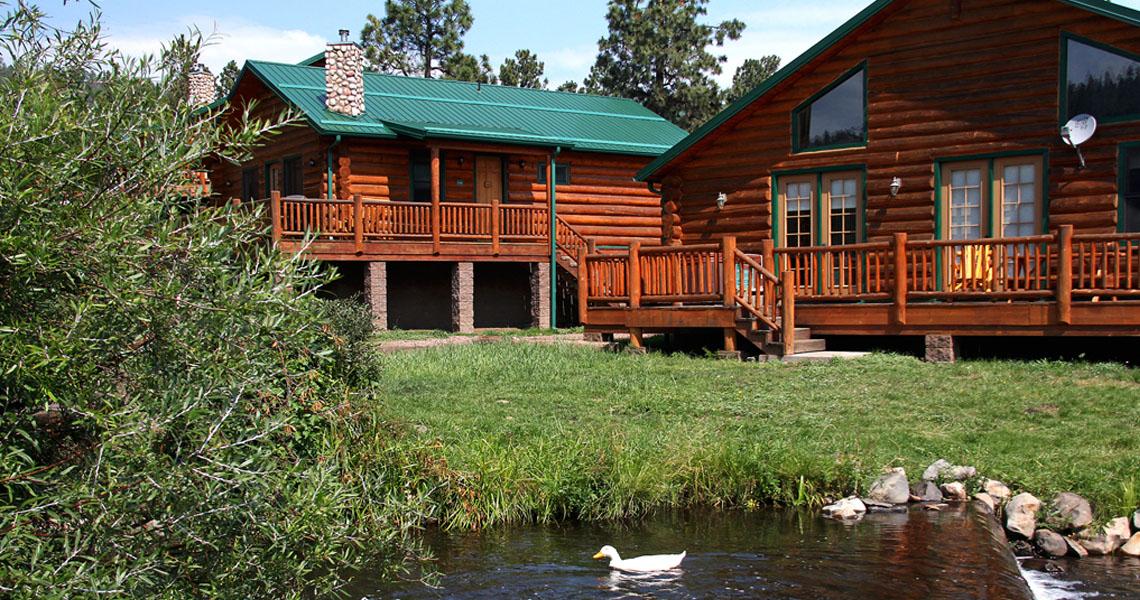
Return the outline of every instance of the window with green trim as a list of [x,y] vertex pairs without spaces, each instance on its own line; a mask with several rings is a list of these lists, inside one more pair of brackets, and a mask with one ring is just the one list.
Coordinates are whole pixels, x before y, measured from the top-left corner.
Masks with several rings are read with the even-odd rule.
[[[570,165],[567,163],[555,163],[555,181],[556,185],[564,185],[570,183]],[[537,165],[537,184],[546,184],[547,178],[547,163],[540,161]]]
[[410,194],[412,202],[431,202],[431,158],[430,151],[426,150],[413,150],[410,157],[411,163],[411,187]]
[[830,85],[795,109],[793,116],[794,134],[794,151],[816,150],[864,145],[866,141],[866,68],[861,66]]
[[1122,155],[1121,160],[1121,186],[1119,198],[1120,206],[1120,232],[1140,232],[1140,145],[1121,148]]
[[1079,114],[1091,114],[1100,121],[1140,119],[1140,57],[1108,46],[1066,36],[1063,41],[1065,78],[1062,88],[1064,107],[1061,120],[1065,121]]
[[258,169],[255,167],[247,168],[242,171],[241,188],[241,201],[250,201],[256,199],[260,196],[259,191],[259,184]]

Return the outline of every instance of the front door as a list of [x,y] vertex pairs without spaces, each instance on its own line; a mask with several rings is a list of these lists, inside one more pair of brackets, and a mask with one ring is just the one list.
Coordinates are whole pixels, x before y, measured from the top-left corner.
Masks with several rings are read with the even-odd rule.
[[490,204],[493,199],[502,202],[503,194],[502,159],[497,156],[485,156],[481,155],[476,157],[476,190],[475,199],[477,203]]

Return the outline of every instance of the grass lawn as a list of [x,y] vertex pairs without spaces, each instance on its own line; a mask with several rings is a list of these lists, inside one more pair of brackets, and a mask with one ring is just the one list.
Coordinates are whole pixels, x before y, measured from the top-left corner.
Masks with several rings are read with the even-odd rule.
[[413,425],[454,476],[446,487],[445,524],[459,527],[506,521],[571,517],[604,518],[637,514],[653,506],[709,503],[726,506],[817,503],[825,496],[862,492],[885,467],[904,466],[912,482],[935,459],[977,466],[980,473],[1042,497],[1069,490],[1088,496],[1102,518],[1129,514],[1140,505],[1140,370],[1116,364],[998,361],[965,361],[952,365],[930,365],[910,357],[878,354],[855,360],[799,365],[741,363],[673,355],[629,356],[580,347],[485,343],[387,355],[382,383],[390,416]]

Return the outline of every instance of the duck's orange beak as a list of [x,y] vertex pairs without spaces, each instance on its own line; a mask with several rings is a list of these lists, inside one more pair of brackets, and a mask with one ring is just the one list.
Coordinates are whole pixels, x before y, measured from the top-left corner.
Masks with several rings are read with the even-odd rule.
[[604,554],[600,552],[592,556],[593,559],[599,559],[604,557]]

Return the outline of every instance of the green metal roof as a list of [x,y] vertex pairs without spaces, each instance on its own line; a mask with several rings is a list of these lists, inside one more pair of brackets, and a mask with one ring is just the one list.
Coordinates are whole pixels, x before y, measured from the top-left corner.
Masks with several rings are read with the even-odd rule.
[[416,78],[365,72],[365,113],[355,118],[325,109],[325,72],[323,68],[248,60],[238,80],[251,73],[287,102],[299,109],[314,129],[325,135],[345,135],[385,138],[412,137],[523,145],[657,157],[683,138],[686,132],[632,100],[599,96],[447,80]]
[[[636,175],[637,180],[646,181],[673,160],[796,72],[819,56],[889,5],[900,0],[876,0],[853,17],[742,97],[727,107],[673,147],[653,160]],[[1065,4],[1086,10],[1136,26],[1140,26],[1140,11],[1114,4],[1106,0],[1056,0]],[[1041,0],[1025,0],[1029,2],[1038,2]]]

